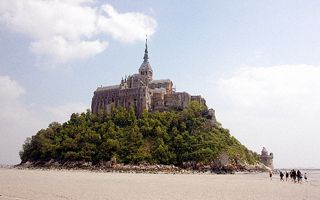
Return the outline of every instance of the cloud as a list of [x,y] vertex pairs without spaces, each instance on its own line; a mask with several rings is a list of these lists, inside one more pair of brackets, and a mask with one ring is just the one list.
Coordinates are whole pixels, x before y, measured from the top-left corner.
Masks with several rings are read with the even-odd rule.
[[49,112],[49,113],[53,115],[53,120],[56,121],[63,122],[67,121],[72,113],[79,113],[84,112],[88,109],[88,105],[81,103],[70,103],[66,104],[53,107],[46,107],[45,110]]
[[[25,91],[24,88],[20,86],[17,82],[13,80],[8,76],[0,76],[0,96],[1,94],[0,103],[2,108],[1,112],[0,117],[1,122],[6,123],[13,119],[15,120],[20,119],[20,112],[25,112],[25,110],[20,110],[19,108],[21,107],[17,100],[19,96],[26,92]],[[11,112],[11,108],[17,109],[18,112]]]
[[62,37],[57,36],[50,39],[43,40],[32,43],[30,47],[31,51],[37,54],[44,54],[48,56],[55,61],[60,63],[64,63],[71,60],[80,58],[83,59],[92,56],[101,52],[105,50],[107,46],[107,42],[102,42],[97,40],[93,41],[70,41],[66,40]]
[[7,98],[0,98],[0,101],[1,105],[6,105],[12,103],[12,101],[14,101],[21,95],[25,92],[24,88],[17,83],[17,82],[13,80],[8,76],[0,76],[0,94],[5,94],[5,97]]
[[140,13],[127,13],[121,14],[116,11],[111,5],[103,5],[102,8],[106,15],[106,17],[102,17],[99,21],[99,26],[102,31],[111,34],[113,38],[121,41],[128,42],[133,42],[137,40],[144,40],[146,34],[152,35],[155,31],[156,27],[156,22],[154,19]]
[[36,134],[37,131],[48,126],[50,122],[54,121],[65,122],[70,118],[71,113],[78,112],[85,112],[88,107],[86,104],[80,103],[70,103],[53,107],[48,107],[44,109],[44,111],[35,107],[31,107],[26,103],[24,103],[21,99],[27,92],[23,86],[8,76],[0,74],[0,102],[1,106],[0,119],[0,164],[16,164],[20,162],[19,153],[26,138]]
[[0,102],[1,106],[0,119],[0,163],[11,164],[15,164],[19,162],[19,157],[18,153],[21,148],[23,143],[25,139],[33,134],[45,124],[43,119],[39,117],[33,112],[22,102],[21,102],[20,98],[26,91],[19,83],[7,76],[0,75]]
[[156,22],[152,17],[139,13],[130,12],[126,13],[120,13],[109,4],[103,4],[99,6],[92,6],[94,1],[86,0],[65,0],[27,0],[23,1],[19,0],[5,0],[0,2],[0,23],[14,31],[25,35],[31,39],[30,49],[34,53],[40,56],[51,59],[57,63],[64,63],[75,59],[84,58],[100,53],[106,49],[108,42],[97,38],[103,34],[110,35],[115,39],[124,42],[131,42],[143,40],[146,34],[151,35],[155,32],[156,26]]
[[320,145],[320,136],[316,133],[319,129],[318,120],[320,117],[320,84],[319,80],[320,74],[320,67],[309,65],[283,65],[264,68],[260,67],[247,68],[239,70],[230,76],[219,80],[216,88],[221,102],[218,114],[225,127],[230,128],[233,134],[241,140],[245,144],[257,151],[264,145],[270,148],[268,149],[275,152],[275,161],[278,167],[295,166],[299,163],[306,167],[313,166],[320,166],[320,156],[315,153]]

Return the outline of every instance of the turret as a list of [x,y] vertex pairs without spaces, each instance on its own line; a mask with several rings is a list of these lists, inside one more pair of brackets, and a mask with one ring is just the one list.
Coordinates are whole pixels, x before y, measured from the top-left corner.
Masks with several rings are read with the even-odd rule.
[[268,152],[264,146],[261,152],[260,159],[260,160],[262,163],[271,169],[273,169],[273,153],[268,154]]
[[268,155],[268,152],[264,146],[261,152],[261,155],[266,156]]
[[153,71],[149,62],[147,43],[147,39],[146,37],[145,50],[144,56],[143,58],[144,60],[139,69],[139,74],[148,82],[152,81]]

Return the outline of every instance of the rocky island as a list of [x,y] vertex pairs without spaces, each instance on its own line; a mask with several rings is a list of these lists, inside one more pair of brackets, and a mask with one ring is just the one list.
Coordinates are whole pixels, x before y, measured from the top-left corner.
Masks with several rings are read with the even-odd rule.
[[226,172],[241,170],[260,170],[268,168],[260,162],[260,158],[258,154],[249,150],[243,145],[216,121],[215,111],[207,107],[205,99],[199,95],[193,96],[185,92],[176,92],[170,79],[153,80],[153,71],[149,62],[148,49],[146,40],[144,59],[139,69],[139,73],[126,77],[117,85],[102,87],[97,88],[92,99],[91,111],[89,110],[85,113],[71,115],[70,120],[62,124],[56,122],[52,123],[45,129],[40,130],[37,134],[27,139],[20,154],[22,167],[71,168],[100,169],[109,171],[164,172],[180,172],[187,170]]

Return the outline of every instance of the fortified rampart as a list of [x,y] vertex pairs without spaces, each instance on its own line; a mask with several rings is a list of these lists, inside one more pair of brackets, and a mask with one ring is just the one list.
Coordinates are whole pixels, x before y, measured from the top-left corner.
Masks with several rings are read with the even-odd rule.
[[264,146],[261,152],[260,159],[261,163],[262,163],[271,169],[273,169],[274,168],[273,163],[273,153],[268,154],[268,152]]

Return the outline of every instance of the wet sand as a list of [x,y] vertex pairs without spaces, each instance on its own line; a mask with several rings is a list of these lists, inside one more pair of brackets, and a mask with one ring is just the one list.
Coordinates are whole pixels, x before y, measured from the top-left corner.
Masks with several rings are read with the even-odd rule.
[[301,200],[306,199],[311,200],[320,199],[320,186],[319,182],[311,183],[296,184],[289,182],[279,182],[277,175],[271,182],[266,174],[238,174],[232,175],[192,174],[144,174],[122,173],[108,173],[84,171],[32,170],[28,170],[8,169],[0,168],[0,200],[38,200],[42,199],[51,200],[55,199],[90,200],[100,199],[107,200],[137,200],[146,199],[151,200],[156,199],[167,200],[171,199],[175,200],[180,199],[189,200],[203,199],[218,200],[251,200],[255,199],[264,200]]

